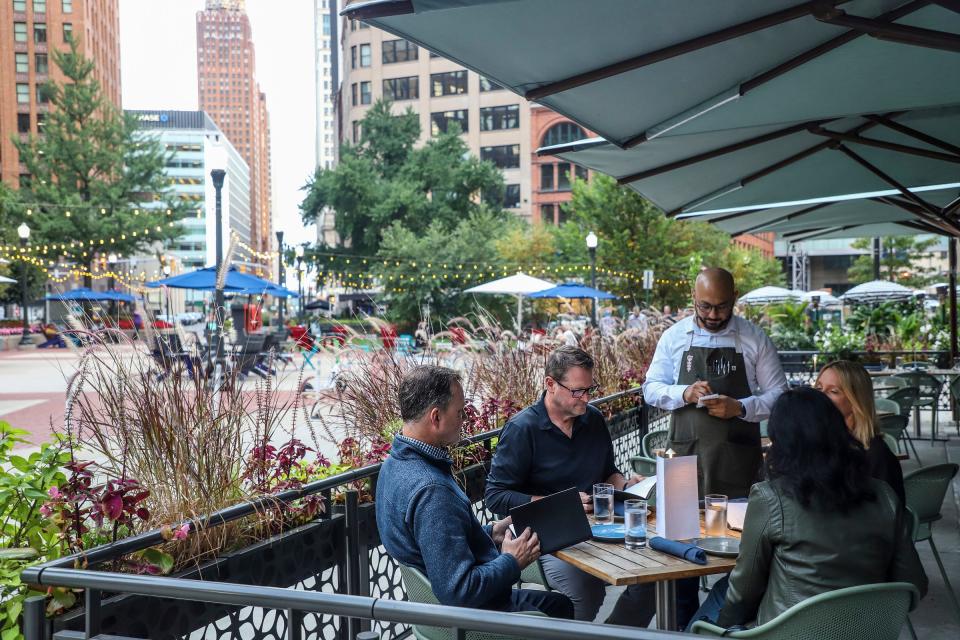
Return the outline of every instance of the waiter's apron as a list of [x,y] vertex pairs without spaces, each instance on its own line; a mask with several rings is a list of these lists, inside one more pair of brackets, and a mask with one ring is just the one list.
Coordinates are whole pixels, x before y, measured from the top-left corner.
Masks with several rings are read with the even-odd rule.
[[[700,495],[711,494],[722,494],[732,498],[747,497],[751,486],[756,481],[762,462],[762,454],[759,424],[737,418],[725,419],[710,416],[706,408],[697,408],[694,403],[673,411],[669,435],[670,446],[678,456],[698,455],[698,479]],[[739,333],[736,334],[736,347],[692,347],[693,335],[691,331],[686,351],[682,356],[677,384],[689,385],[701,380],[709,383],[712,392],[739,399],[752,396],[747,377]]]

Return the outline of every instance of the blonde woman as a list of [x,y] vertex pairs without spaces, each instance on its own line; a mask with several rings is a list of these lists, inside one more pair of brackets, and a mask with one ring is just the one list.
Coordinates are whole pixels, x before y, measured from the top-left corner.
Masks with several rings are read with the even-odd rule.
[[825,365],[819,373],[815,387],[826,395],[842,414],[849,432],[863,446],[867,453],[870,475],[875,478],[886,481],[904,503],[905,497],[902,471],[899,462],[886,445],[881,434],[875,408],[872,384],[869,375],[861,365],[848,361],[838,360]]

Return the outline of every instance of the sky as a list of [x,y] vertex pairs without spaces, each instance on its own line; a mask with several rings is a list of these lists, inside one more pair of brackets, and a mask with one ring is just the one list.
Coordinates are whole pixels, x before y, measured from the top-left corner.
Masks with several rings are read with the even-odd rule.
[[[315,164],[315,121],[313,0],[247,0],[247,12],[251,22],[256,55],[256,78],[266,95],[270,122],[274,230],[284,230],[286,244],[317,240],[315,226],[304,227],[300,220],[298,206],[305,194],[300,189],[312,174]],[[120,0],[122,100],[124,109],[171,110],[196,110],[198,106],[196,60],[196,13],[204,8],[204,0]]]

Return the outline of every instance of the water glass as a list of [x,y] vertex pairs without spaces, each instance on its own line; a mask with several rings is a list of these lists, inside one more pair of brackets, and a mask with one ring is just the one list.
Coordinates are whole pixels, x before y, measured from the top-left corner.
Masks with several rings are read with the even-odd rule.
[[706,537],[725,537],[727,533],[727,511],[728,499],[727,495],[711,494],[704,496],[705,526],[705,533]]
[[648,509],[646,500],[638,499],[634,500],[626,500],[624,504],[625,534],[625,544],[627,548],[634,549],[643,548],[647,546],[647,517]]
[[614,521],[614,488],[612,484],[604,483],[598,483],[593,485],[594,515],[594,519],[597,524],[612,524]]

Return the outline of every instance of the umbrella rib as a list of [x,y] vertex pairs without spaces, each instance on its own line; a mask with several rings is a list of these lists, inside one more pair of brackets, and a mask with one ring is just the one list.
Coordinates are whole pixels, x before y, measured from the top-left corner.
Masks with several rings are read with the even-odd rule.
[[[535,102],[552,95],[647,66],[748,34],[759,31],[812,14],[816,7],[823,3],[807,2],[802,4],[725,28],[625,60],[577,74],[564,79],[548,83],[525,92],[524,96],[527,100]],[[848,0],[834,0],[828,4],[839,4]]]
[[844,11],[834,7],[830,7],[815,12],[814,16],[818,21],[828,24],[850,28],[875,38],[913,46],[919,46],[956,52],[960,52],[960,36],[952,33],[904,25],[883,22],[873,19],[848,14]]
[[748,233],[752,233],[779,223],[795,219],[823,208],[832,203],[831,201],[814,205],[795,212],[780,216],[732,233],[730,235],[740,235]]
[[960,155],[950,154],[897,143],[878,140],[855,135],[827,130],[819,126],[814,125],[808,129],[813,134],[830,138],[892,151],[949,162],[960,163]]
[[953,11],[960,14],[960,0],[933,0],[935,4],[939,5],[946,9]]
[[958,208],[960,208],[960,196],[943,207],[942,211],[944,215],[949,215],[953,213]]
[[938,147],[954,154],[960,155],[960,147],[934,137],[923,132],[893,120],[889,117],[882,115],[865,115],[864,117],[880,125],[901,133],[925,143]]

